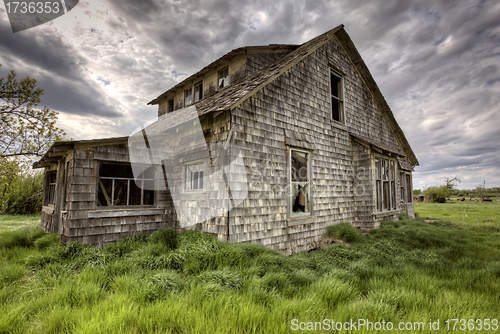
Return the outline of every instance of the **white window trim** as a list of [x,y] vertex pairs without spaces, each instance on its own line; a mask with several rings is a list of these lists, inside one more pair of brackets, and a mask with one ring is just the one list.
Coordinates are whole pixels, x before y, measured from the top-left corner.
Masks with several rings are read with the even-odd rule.
[[[217,89],[218,91],[224,89],[229,86],[230,86],[231,82],[230,81],[230,67],[228,66],[224,66],[224,67],[217,71]],[[220,88],[219,76],[220,72],[225,70],[226,68],[228,72],[227,79],[227,83],[224,87]]]
[[[206,160],[202,160],[190,161],[182,166],[183,171],[182,174],[182,182],[183,186],[182,189],[184,193],[202,193],[206,192],[207,186],[206,182],[207,180],[207,165]],[[203,188],[201,189],[189,189],[188,186],[188,170],[190,166],[194,166],[196,165],[200,165],[200,167],[198,167],[199,171],[203,171]]]
[[[183,99],[184,107],[188,106],[192,104],[193,104],[194,97],[193,90],[194,86],[192,86],[189,88],[184,90],[184,95]],[[190,103],[186,103],[186,92],[189,92],[187,91],[191,91],[191,101]]]
[[[345,75],[343,74],[331,67],[329,67],[329,92],[330,100],[329,98],[330,104],[330,118],[331,120],[340,124],[345,124],[345,100],[344,77]],[[340,97],[336,97],[331,94],[332,87],[331,74],[335,76],[340,79]],[[331,99],[334,98],[340,102],[340,121],[333,119],[333,107],[331,104]]]
[[[312,182],[312,175],[311,171],[312,159],[312,151],[293,147],[288,147],[288,183],[287,188],[289,189],[288,194],[288,213],[290,219],[298,218],[311,217],[312,215],[312,209],[313,203],[311,194]],[[292,169],[292,163],[291,159],[292,151],[296,151],[308,154],[307,167],[308,191],[309,208],[309,212],[299,213],[293,213],[292,183],[292,177],[291,173]]]

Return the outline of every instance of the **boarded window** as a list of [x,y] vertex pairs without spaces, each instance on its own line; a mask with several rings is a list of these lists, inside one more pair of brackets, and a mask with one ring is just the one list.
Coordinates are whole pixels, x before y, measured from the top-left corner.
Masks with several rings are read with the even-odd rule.
[[331,102],[332,114],[332,119],[338,122],[344,123],[343,97],[342,77],[332,71],[330,73]]
[[132,171],[132,167],[130,164],[110,163],[102,163],[99,169],[98,191],[97,202],[97,206],[131,206],[154,205],[155,174],[156,168],[153,166],[134,166],[134,170],[139,173],[136,180]]
[[229,84],[229,72],[228,67],[226,67],[218,72],[218,88],[221,89],[228,86]]
[[201,81],[194,86],[194,102],[197,102],[203,98],[203,85]]
[[46,178],[46,183],[44,195],[44,204],[45,206],[51,204],[53,205],[55,202],[56,182],[57,171],[52,171],[47,173]]
[[184,99],[184,106],[186,106],[192,103],[192,88],[189,88],[191,89],[185,90]]
[[310,214],[311,209],[310,196],[310,181],[309,164],[310,154],[309,152],[291,149],[290,151],[291,171],[290,190],[291,188],[291,216],[298,215]]
[[205,164],[202,162],[200,163],[191,164],[186,166],[185,183],[185,191],[196,191],[203,190],[204,186],[204,168]]

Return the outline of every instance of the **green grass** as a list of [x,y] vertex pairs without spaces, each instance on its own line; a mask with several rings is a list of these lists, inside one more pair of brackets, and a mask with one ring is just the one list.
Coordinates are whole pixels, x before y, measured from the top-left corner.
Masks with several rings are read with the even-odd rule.
[[30,215],[12,214],[6,214],[0,213],[0,232],[11,230],[24,227],[33,227],[40,226],[41,214],[39,213]]
[[464,201],[451,201],[444,203],[415,203],[415,211],[419,217],[429,220],[438,220],[440,219],[455,223],[464,228],[480,233],[496,233],[500,232],[500,202],[472,202],[468,200]]
[[[172,231],[160,231],[150,236],[141,235],[101,249],[80,244],[60,245],[57,236],[46,235],[33,228],[0,232],[0,333],[289,333],[293,318],[303,322],[331,319],[342,322],[362,318],[372,321],[417,322],[441,319],[441,330],[432,333],[446,333],[443,322],[447,318],[500,319],[500,240],[498,232],[478,233],[460,224],[441,221],[428,222],[403,217],[399,222],[388,221],[368,235],[359,235],[348,245],[337,245],[307,253],[285,256],[259,245],[221,243],[211,236],[192,231],[178,235]],[[370,330],[357,330],[361,333],[375,332]],[[478,222],[475,226],[487,224]]]

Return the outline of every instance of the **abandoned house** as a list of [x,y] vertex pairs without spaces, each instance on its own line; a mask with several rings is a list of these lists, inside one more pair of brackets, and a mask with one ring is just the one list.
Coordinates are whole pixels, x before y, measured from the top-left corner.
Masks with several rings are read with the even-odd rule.
[[348,222],[362,230],[377,228],[384,219],[398,219],[400,212],[413,216],[412,172],[418,161],[394,115],[345,29],[341,25],[301,45],[276,44],[238,48],[233,50],[152,100],[149,105],[158,105],[158,120],[143,127],[129,137],[63,142],[56,142],[33,167],[45,169],[44,200],[40,227],[46,231],[59,234],[62,242],[78,242],[101,245],[135,234],[165,228],[193,228],[213,234],[223,241],[259,243],[288,254],[313,248],[326,231],[327,226],[341,222]]

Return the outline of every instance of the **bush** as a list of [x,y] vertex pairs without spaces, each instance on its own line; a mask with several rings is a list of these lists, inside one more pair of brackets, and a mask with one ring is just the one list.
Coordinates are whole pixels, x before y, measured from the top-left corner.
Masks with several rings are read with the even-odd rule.
[[2,184],[0,187],[0,208],[2,212],[13,214],[31,214],[41,211],[43,195],[43,180],[44,176],[43,173],[38,173],[34,175],[28,174],[22,174],[17,176],[9,183]]
[[443,186],[433,186],[429,187],[423,191],[423,194],[432,202],[444,203],[446,202],[446,198],[450,197],[450,192],[449,188],[445,185],[441,185]]
[[341,239],[349,243],[356,242],[360,241],[362,237],[361,233],[351,225],[348,223],[342,223],[334,225],[327,227],[327,235],[332,239]]

